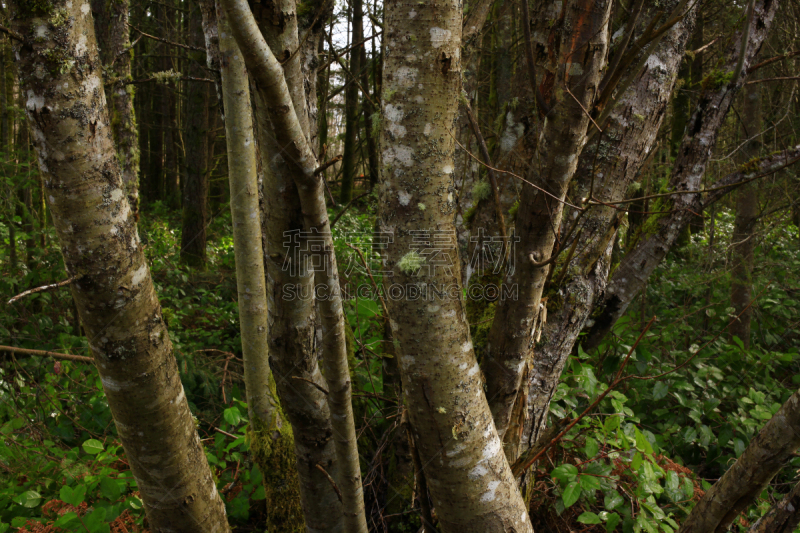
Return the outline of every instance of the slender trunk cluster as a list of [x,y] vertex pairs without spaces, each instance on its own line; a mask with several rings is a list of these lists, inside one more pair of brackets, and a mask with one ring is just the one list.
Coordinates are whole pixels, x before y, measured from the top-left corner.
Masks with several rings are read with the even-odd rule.
[[166,532],[228,532],[224,505],[217,491],[184,394],[168,334],[141,245],[112,138],[92,20],[87,2],[58,1],[44,4],[15,3],[13,29],[26,40],[16,44],[21,86],[52,216],[69,276],[81,276],[71,287],[106,396],[153,531]]

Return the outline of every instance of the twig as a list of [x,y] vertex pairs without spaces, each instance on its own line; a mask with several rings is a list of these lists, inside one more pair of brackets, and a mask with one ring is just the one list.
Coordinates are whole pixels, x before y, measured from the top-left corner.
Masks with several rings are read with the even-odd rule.
[[[331,229],[335,225],[343,214],[358,200],[370,194],[370,191],[369,191],[362,194],[351,199],[334,218],[330,224]],[[335,202],[333,206],[336,206]]]
[[[216,83],[216,81],[212,79],[206,78],[201,78],[185,76],[178,77],[173,77],[165,78],[165,81],[188,81],[208,83]],[[149,78],[125,81],[123,85],[140,84],[153,82],[155,81],[160,82],[161,80],[155,77]]]
[[315,467],[317,469],[325,475],[332,487],[336,493],[341,503],[342,501],[342,495],[340,490],[332,477],[328,473],[320,464],[316,464]]
[[318,72],[324,70],[333,63],[338,61],[338,55],[348,53],[352,49],[361,45],[381,35],[383,31],[379,31],[369,37],[367,37],[358,42],[351,45],[338,52],[336,57],[330,59],[316,69]]
[[376,104],[368,92],[361,84],[358,79],[344,64],[341,60],[338,53],[336,52],[330,35],[326,32],[324,32],[327,41],[330,47],[330,49],[336,61],[343,70],[350,78],[352,82],[356,84],[364,97],[366,99],[372,104],[374,108],[378,109],[380,108],[379,104]]
[[[518,175],[509,171],[493,167],[483,162],[462,145],[454,136],[453,138],[456,144],[463,150],[474,160],[480,164],[496,172],[507,174],[522,181],[523,182],[533,187],[546,195],[563,204],[577,210],[581,210],[583,209],[566,201],[561,199],[553,194],[538,186]],[[452,133],[450,133],[451,137]]]
[[19,353],[28,355],[43,356],[48,356],[54,358],[94,364],[94,359],[90,357],[68,354],[64,354],[47,351],[28,349],[0,345],[0,351],[8,351],[14,353]]
[[748,12],[743,31],[741,41],[741,49],[735,70],[730,83],[731,86],[735,85],[738,81],[743,71],[746,54],[749,43],[750,29],[753,20],[755,9],[755,4],[756,0],[751,0],[748,8]]
[[[715,44],[720,38],[721,37],[716,37],[715,39],[695,50],[691,51],[691,54],[694,55],[700,54]],[[755,67],[753,67],[754,68],[760,66],[760,64]],[[751,72],[754,69],[750,68]]]
[[329,167],[342,160],[342,155],[338,155],[333,158],[325,163],[321,165],[314,171],[314,175],[317,176],[329,168]]
[[600,127],[591,116],[591,115],[565,84],[565,88],[568,94],[572,97],[589,119],[594,125],[601,134],[604,131]]
[[374,289],[379,298],[386,318],[390,316],[386,303],[375,281],[370,268],[362,251],[349,243],[346,243],[347,246],[354,250],[358,253],[370,279]]
[[313,381],[299,376],[291,376],[291,378],[297,380],[306,382],[310,384],[319,390],[323,393],[327,395],[329,394],[329,391],[324,388]]
[[751,80],[746,82],[745,85],[748,85],[768,82],[777,81],[787,81],[800,80],[800,77],[794,76],[790,77],[780,77],[760,79]]
[[148,38],[154,40],[173,46],[183,48],[189,50],[197,51],[206,52],[205,48],[196,47],[183,44],[171,41],[158,37],[148,34],[140,30],[136,27],[129,23],[128,22],[128,26],[143,36]]
[[25,38],[23,36],[16,32],[4,26],[0,25],[0,30],[8,35],[12,38],[19,41],[24,43],[25,42]]
[[82,278],[82,275],[77,275],[71,277],[68,279],[55,284],[46,285],[25,291],[7,301],[7,304],[10,305],[29,295],[56,289],[70,284]]
[[219,433],[225,435],[234,439],[237,439],[241,437],[232,434],[220,429],[221,428],[214,427],[213,429]]

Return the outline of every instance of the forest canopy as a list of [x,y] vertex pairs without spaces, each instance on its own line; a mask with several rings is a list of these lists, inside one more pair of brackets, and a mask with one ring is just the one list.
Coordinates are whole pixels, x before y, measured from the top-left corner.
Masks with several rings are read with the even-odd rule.
[[466,0],[9,0],[0,9],[0,533],[124,532],[531,533],[785,533],[800,532],[800,166],[799,116],[800,4],[795,0]]

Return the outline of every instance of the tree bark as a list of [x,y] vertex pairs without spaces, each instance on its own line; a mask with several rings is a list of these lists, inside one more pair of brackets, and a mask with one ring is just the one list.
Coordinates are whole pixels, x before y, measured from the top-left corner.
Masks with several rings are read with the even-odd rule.
[[761,493],[770,481],[787,463],[800,445],[800,391],[797,391],[787,400],[776,414],[770,419],[737,460],[718,482],[712,486],[695,506],[680,528],[679,533],[724,533],[741,512],[745,510]]
[[382,162],[381,209],[378,228],[385,235],[392,235],[383,268],[391,273],[392,287],[424,291],[425,297],[389,297],[387,301],[402,380],[403,393],[415,441],[442,530],[446,532],[533,531],[525,507],[507,461],[486,400],[469,333],[461,287],[454,228],[455,199],[453,126],[457,117],[461,78],[461,4],[454,0],[421,3],[407,0],[385,4],[385,31],[386,48],[383,81]]
[[[192,419],[169,338],[132,215],[112,139],[90,9],[86,2],[55,1],[44,6],[15,4],[14,30],[27,38],[25,43],[15,45],[32,134],[68,276],[83,275],[81,281],[70,284],[115,423],[144,503],[151,530],[159,532],[229,532],[223,503],[218,493]],[[47,33],[40,32],[45,19]]]
[[[318,164],[306,136],[307,127],[303,126],[296,109],[304,110],[304,105],[296,105],[291,92],[288,77],[258,29],[248,6],[244,0],[223,0],[232,29],[249,70],[254,78],[272,124],[278,150],[270,156],[282,158],[297,188],[304,219],[304,228],[315,242],[310,253],[320,268],[314,272],[316,296],[319,302],[323,333],[323,358],[325,377],[327,384],[338,473],[337,484],[342,496],[344,529],[349,533],[366,533],[363,491],[351,398],[351,385],[345,340],[345,327],[337,265],[324,196],[324,183],[314,174]],[[294,3],[289,1],[290,14],[296,12]]]
[[109,113],[111,117],[111,126],[130,205],[134,216],[138,218],[139,200],[139,171],[140,157],[138,136],[133,101],[133,86],[124,83],[132,79],[131,72],[132,52],[128,25],[130,8],[129,0],[110,1],[104,0],[92,0],[92,10],[100,57],[104,70],[104,86]]
[[[748,350],[750,346],[750,333],[753,310],[751,305],[752,289],[752,277],[756,232],[759,210],[758,184],[753,183],[744,186],[737,191],[736,212],[731,249],[732,272],[731,289],[731,304],[734,309],[733,313],[738,317],[729,328],[729,335],[738,337]],[[744,92],[743,127],[743,134],[746,139],[752,138],[761,132],[762,124],[760,84],[747,85]],[[748,142],[742,150],[741,162],[746,165],[748,161],[760,155],[761,139],[757,138]]]
[[[563,41],[555,43],[558,60],[555,70],[554,109],[545,120],[538,147],[537,172],[530,172],[528,179],[542,188],[546,193],[527,185],[523,185],[516,221],[516,234],[520,239],[512,248],[513,264],[502,285],[518,294],[518,299],[506,298],[498,303],[488,340],[487,352],[481,363],[486,379],[486,391],[501,439],[508,427],[525,368],[529,361],[533,340],[533,330],[537,319],[545,280],[552,265],[546,264],[554,250],[557,229],[561,223],[565,194],[577,167],[578,157],[585,143],[590,122],[586,111],[593,107],[608,44],[608,23],[612,1],[577,0],[564,3],[563,28],[571,28],[572,32],[562,32],[557,28],[553,29],[554,35],[563,35]],[[582,62],[576,64],[575,57],[582,57]]]
[[[699,193],[686,193],[666,198],[658,206],[658,210],[671,212],[645,224],[652,227],[650,235],[642,238],[637,246],[626,255],[615,272],[603,299],[599,304],[599,314],[584,343],[584,348],[588,350],[596,347],[627,309],[630,303],[639,293],[652,272],[676,242],[685,223],[693,216],[692,205],[699,200]],[[704,173],[719,133],[720,128],[736,94],[743,85],[746,77],[742,74],[737,80],[720,81],[709,79],[690,121],[670,178],[670,191],[699,191]],[[744,73],[758,52],[772,24],[779,0],[758,0],[755,5],[749,35],[744,52]],[[721,70],[731,77],[739,61],[742,50],[742,37],[741,32],[728,51],[726,64]]]
[[[345,81],[349,83],[345,91],[345,132],[342,165],[342,181],[339,198],[340,203],[347,204],[352,198],[356,170],[358,131],[360,123],[359,118],[359,89],[356,81],[359,77],[362,69],[361,60],[361,45],[350,50],[349,57],[349,69],[354,79]],[[352,6],[351,17],[352,29],[350,43],[354,44],[360,42],[363,38],[363,13],[362,0],[352,0],[350,4]]]
[[[556,271],[555,280],[563,279],[559,285],[547,288],[547,322],[538,326],[542,330],[541,342],[537,344],[528,384],[528,405],[521,438],[522,450],[528,449],[536,443],[546,427],[550,401],[557,387],[566,361],[598,298],[606,287],[613,245],[621,218],[619,210],[603,205],[594,205],[583,215],[573,210],[566,218],[564,226],[571,226],[581,216],[572,239],[563,245],[569,249],[577,240],[576,253],[567,264],[562,264]],[[652,59],[635,83],[620,97],[604,128],[599,151],[597,141],[588,144],[579,158],[574,198],[593,197],[603,203],[623,200],[639,177],[640,169],[652,151],[660,128],[664,120],[676,78],[693,26],[697,9],[693,8],[682,21],[673,26],[653,54]],[[638,23],[643,27],[649,23],[648,16]],[[677,4],[675,0],[667,8]]]
[[[209,84],[190,82],[186,85],[185,181],[183,195],[181,246],[181,262],[197,268],[206,269],[206,228],[208,221],[207,203],[209,184]],[[190,7],[189,24],[189,45],[202,48],[205,43],[200,5],[194,5]],[[201,78],[205,76],[205,70],[200,66],[207,60],[202,52],[190,51],[188,76]]]

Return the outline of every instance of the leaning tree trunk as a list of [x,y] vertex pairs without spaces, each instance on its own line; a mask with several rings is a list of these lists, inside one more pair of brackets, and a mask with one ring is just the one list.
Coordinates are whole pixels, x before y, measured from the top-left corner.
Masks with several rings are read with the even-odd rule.
[[743,453],[719,481],[712,486],[695,506],[680,528],[679,533],[724,533],[737,517],[742,512],[757,498],[776,474],[782,470],[800,445],[800,391],[796,391],[753,439]]
[[229,532],[224,505],[218,493],[192,419],[169,338],[129,204],[109,125],[92,19],[86,2],[57,1],[45,4],[16,4],[14,30],[26,39],[16,45],[22,88],[27,99],[26,106],[50,208],[69,276],[81,276],[71,287],[115,423],[144,503],[151,530],[161,532]]
[[[735,218],[731,249],[732,272],[731,289],[731,304],[737,317],[729,329],[730,335],[738,337],[744,344],[745,349],[749,349],[751,324],[753,312],[751,304],[752,292],[752,278],[756,232],[759,210],[758,184],[749,184],[742,187],[737,194]],[[744,94],[744,116],[743,133],[746,139],[750,139],[761,133],[762,122],[760,84],[747,85]],[[742,152],[742,163],[746,164],[760,155],[761,139],[757,138],[748,141]]]
[[[570,226],[577,222],[572,239],[563,245],[570,250],[577,240],[576,252],[567,264],[561,264],[554,274],[554,280],[560,284],[547,288],[548,321],[538,326],[543,341],[537,345],[527,388],[528,402],[521,440],[522,448],[527,449],[535,444],[546,427],[550,401],[557,387],[565,364],[598,296],[603,292],[607,283],[613,245],[622,214],[619,210],[603,205],[594,205],[585,213],[571,212],[563,225]],[[692,32],[697,10],[695,6],[672,28],[654,52],[650,61],[635,83],[620,97],[604,128],[599,153],[597,141],[587,145],[579,159],[575,197],[591,197],[605,203],[623,200],[639,176],[639,170],[652,151],[669,103],[679,67]],[[646,18],[639,25],[645,27],[650,22]],[[678,0],[674,0],[667,8],[674,7]]]
[[[330,408],[338,474],[337,484],[342,500],[344,529],[348,532],[359,533],[367,531],[360,467],[351,397],[352,393],[345,338],[345,326],[337,264],[324,195],[324,183],[316,176],[317,162],[306,135],[307,127],[303,127],[300,117],[304,108],[295,103],[285,72],[258,29],[248,4],[243,0],[223,0],[232,29],[249,70],[254,79],[270,120],[278,150],[270,156],[282,159],[297,189],[304,218],[305,231],[314,242],[309,251],[319,268],[314,272],[316,294],[318,298],[323,332],[323,361]],[[294,2],[287,0],[287,12],[296,13]]]
[[[207,206],[209,183],[209,96],[210,88],[207,83],[189,81],[186,85],[186,124],[185,143],[186,149],[182,214],[182,224],[180,258],[182,262],[191,266],[204,269],[206,265],[206,226],[208,222],[208,211]],[[203,29],[200,4],[190,5],[189,28],[189,44],[202,49],[205,41]],[[202,78],[206,75],[202,65],[206,60],[204,52],[192,51],[189,54],[189,63],[188,76]]]
[[304,524],[297,471],[294,465],[292,430],[284,420],[276,397],[269,365],[267,296],[260,226],[256,149],[248,78],[240,52],[232,36],[224,14],[220,8],[217,20],[220,31],[219,48],[221,57],[225,58],[221,63],[221,78],[224,103],[232,220],[245,384],[249,418],[248,440],[254,459],[262,474],[267,503],[267,529],[272,532],[291,533],[303,530]]
[[[487,352],[482,362],[492,414],[502,439],[507,430],[525,369],[531,353],[534,327],[537,319],[545,280],[552,265],[548,264],[557,238],[554,229],[560,226],[565,195],[577,167],[578,157],[585,143],[590,122],[586,110],[592,108],[606,57],[608,42],[608,22],[612,1],[577,0],[564,3],[563,27],[571,29],[556,46],[558,57],[555,69],[556,82],[553,108],[545,120],[538,147],[538,160],[531,166],[538,171],[529,173],[529,179],[542,189],[523,184],[517,215],[516,232],[520,239],[512,248],[513,266],[503,283],[508,293],[516,293],[518,298],[506,298],[499,302],[488,338]],[[561,35],[559,28],[553,28],[553,36]],[[575,58],[581,58],[580,64],[575,62]]]
[[[384,268],[392,275],[388,305],[409,420],[443,532],[532,531],[527,512],[507,461],[489,409],[471,341],[461,289],[460,269],[455,242],[454,124],[457,117],[461,80],[461,3],[454,0],[419,2],[406,0],[386,4],[383,120],[382,125],[382,170],[380,231],[392,235]],[[413,298],[407,291],[426,291],[427,297]]]
[[794,487],[783,499],[772,507],[767,513],[751,526],[748,533],[793,533],[800,522],[800,483],[797,483]]
[[[642,289],[650,275],[676,242],[685,223],[693,216],[692,206],[701,194],[690,192],[700,190],[703,176],[723,122],[735,96],[744,84],[748,67],[757,54],[769,31],[780,0],[757,0],[754,6],[754,12],[749,23],[749,38],[742,44],[742,31],[728,50],[726,63],[721,72],[727,73],[720,81],[708,80],[708,85],[701,96],[687,128],[687,133],[678,152],[670,180],[670,190],[677,193],[657,204],[659,211],[672,213],[647,222],[644,227],[652,227],[652,234],[643,237],[637,246],[627,254],[616,269],[603,299],[598,305],[596,320],[583,345],[587,350],[596,348]],[[741,61],[742,70],[737,80],[733,78]]]
[[138,135],[133,103],[133,85],[124,84],[131,79],[131,64],[133,55],[128,25],[129,15],[129,0],[91,0],[100,58],[104,71],[103,76],[108,109],[111,117],[111,128],[130,205],[134,216],[138,218],[139,200],[139,169],[140,157]]

